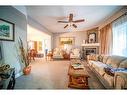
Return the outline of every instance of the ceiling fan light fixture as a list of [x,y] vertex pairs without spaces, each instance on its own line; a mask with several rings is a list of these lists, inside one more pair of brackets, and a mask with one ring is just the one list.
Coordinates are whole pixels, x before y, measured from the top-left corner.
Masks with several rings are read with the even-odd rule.
[[66,28],[67,26],[71,26],[69,27],[74,26],[72,27],[77,28],[77,25],[74,23],[84,22],[84,19],[74,20],[73,19],[73,14],[71,13],[70,12],[68,21],[58,21],[58,23],[69,23],[65,25],[64,28]]
[[71,21],[69,24],[70,28],[73,24]]

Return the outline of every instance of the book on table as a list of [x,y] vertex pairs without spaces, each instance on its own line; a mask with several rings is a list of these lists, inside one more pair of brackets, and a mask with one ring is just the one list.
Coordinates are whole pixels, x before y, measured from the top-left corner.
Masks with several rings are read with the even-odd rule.
[[81,64],[79,63],[76,63],[72,64],[72,67],[75,69],[83,69],[85,67]]

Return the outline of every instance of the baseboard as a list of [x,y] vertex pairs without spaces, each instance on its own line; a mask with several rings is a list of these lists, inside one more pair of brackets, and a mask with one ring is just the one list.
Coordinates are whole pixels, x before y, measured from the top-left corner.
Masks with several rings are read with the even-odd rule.
[[23,75],[23,72],[20,72],[16,74],[15,77],[16,78],[21,77],[19,76]]

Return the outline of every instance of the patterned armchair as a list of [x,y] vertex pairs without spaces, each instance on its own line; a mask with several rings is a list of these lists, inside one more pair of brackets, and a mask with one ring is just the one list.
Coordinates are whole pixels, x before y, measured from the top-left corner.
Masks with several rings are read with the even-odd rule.
[[76,48],[74,49],[72,49],[70,54],[70,58],[73,59],[79,59],[80,57],[80,49]]
[[63,59],[63,57],[62,50],[58,48],[55,48],[53,51],[53,59]]

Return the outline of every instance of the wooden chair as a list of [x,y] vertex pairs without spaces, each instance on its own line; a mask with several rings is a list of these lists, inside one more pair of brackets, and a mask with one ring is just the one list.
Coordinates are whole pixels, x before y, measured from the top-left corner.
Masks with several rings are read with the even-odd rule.
[[38,52],[33,49],[32,48],[28,54],[28,58],[31,62],[31,60],[35,60],[35,58],[37,53]]
[[46,55],[46,60],[51,60],[53,56],[53,52],[51,51],[49,51]]

